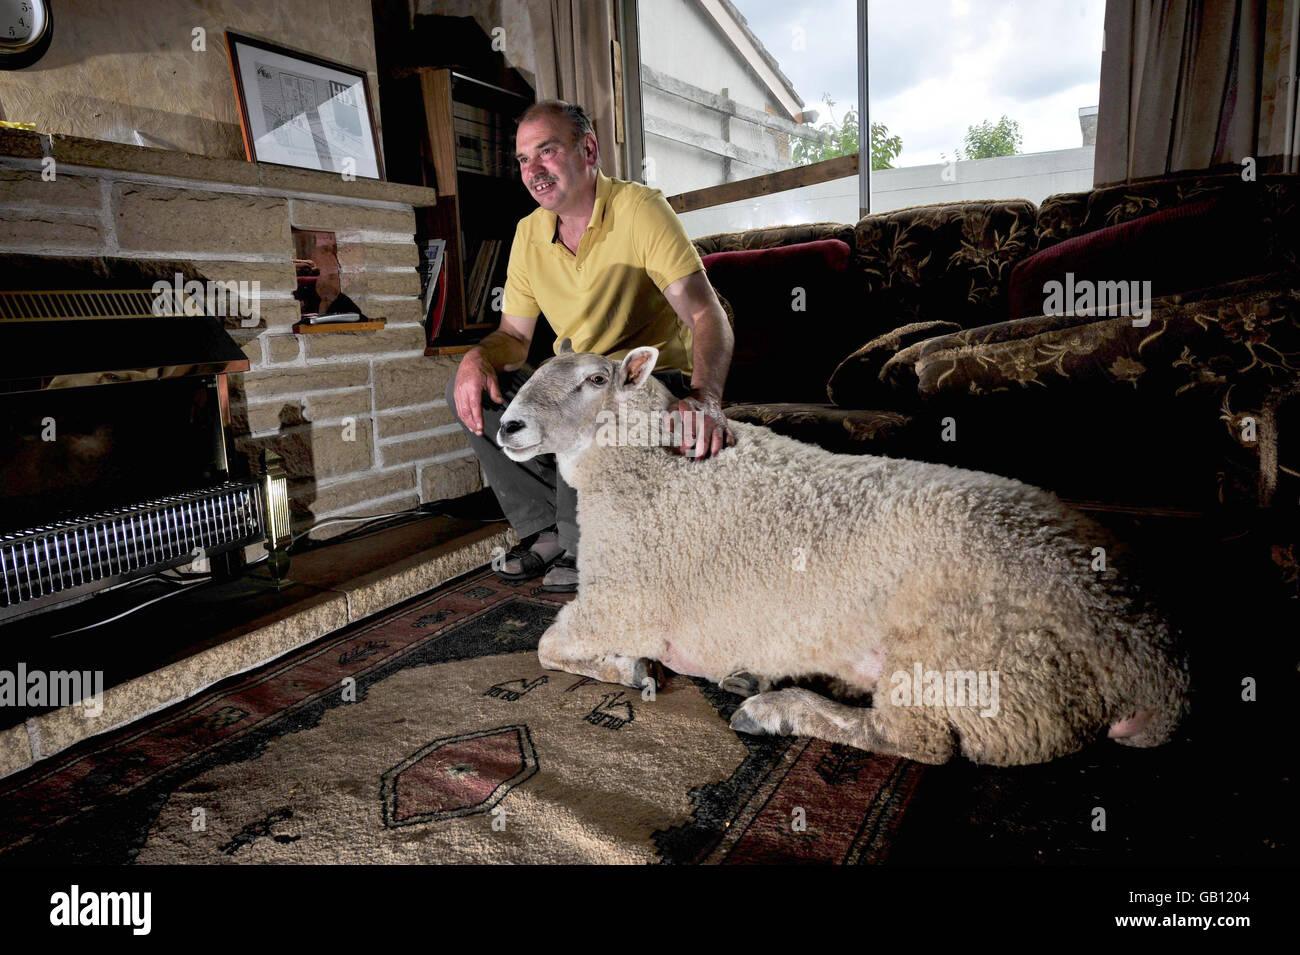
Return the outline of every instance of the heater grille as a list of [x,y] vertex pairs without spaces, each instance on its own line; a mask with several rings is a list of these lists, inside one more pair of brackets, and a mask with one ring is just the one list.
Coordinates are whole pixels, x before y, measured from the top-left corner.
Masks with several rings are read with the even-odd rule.
[[178,315],[195,316],[204,314],[202,306],[189,296],[173,287],[159,293],[149,290],[0,291],[0,321],[33,321],[140,318]]
[[169,496],[84,517],[0,535],[0,576],[3,580],[0,609],[33,607],[52,598],[65,599],[81,588],[100,589],[119,577],[134,577],[193,559],[197,552],[213,553],[263,538],[263,507],[255,484],[228,482],[206,489]]
[[267,538],[271,546],[279,546],[290,537],[291,523],[287,480],[268,480],[265,485],[265,494],[267,498]]

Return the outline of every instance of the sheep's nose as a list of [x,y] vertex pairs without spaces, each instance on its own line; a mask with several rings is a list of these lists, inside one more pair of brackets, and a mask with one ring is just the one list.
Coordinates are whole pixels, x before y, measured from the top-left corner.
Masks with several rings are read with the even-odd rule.
[[526,424],[522,420],[516,419],[506,421],[502,421],[499,428],[506,434],[513,434],[525,428]]

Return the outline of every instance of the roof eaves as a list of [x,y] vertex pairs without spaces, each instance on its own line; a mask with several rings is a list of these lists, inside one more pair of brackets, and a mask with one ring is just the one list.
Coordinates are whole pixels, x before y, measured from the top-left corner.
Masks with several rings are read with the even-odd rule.
[[759,55],[777,76],[785,88],[786,92],[799,104],[803,104],[804,100],[797,92],[790,80],[781,69],[779,63],[749,27],[746,19],[730,0],[716,0],[735,22],[752,44]]

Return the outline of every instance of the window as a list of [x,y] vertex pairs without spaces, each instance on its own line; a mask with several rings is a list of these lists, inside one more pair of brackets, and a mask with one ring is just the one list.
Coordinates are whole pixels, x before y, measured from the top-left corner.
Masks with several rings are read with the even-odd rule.
[[[806,165],[820,159],[856,154],[857,143],[829,142],[822,128],[830,118],[827,110],[812,107],[827,92],[836,103],[831,111],[839,121],[856,97],[856,0],[793,2],[784,0],[642,0],[637,3],[643,140],[643,180],[670,197]],[[832,218],[843,213],[820,197],[797,197],[790,189],[781,189],[781,205],[799,207],[785,211],[754,200],[682,213],[682,219],[692,236],[780,221],[782,214],[797,221]],[[839,188],[852,197],[847,207],[856,220],[856,186]],[[811,93],[801,85],[800,76],[824,86]]]
[[[1038,203],[1049,194],[1090,189],[1105,0],[909,0],[905,3],[861,0],[641,0],[635,3],[639,62],[628,64],[640,77],[642,179],[671,198],[691,236],[789,223],[858,220],[863,202],[862,180],[869,177],[872,212],[931,202],[1018,196]],[[864,69],[869,98],[871,171],[859,168],[860,76]],[[867,18],[865,57],[859,48],[859,9]],[[719,188],[752,180],[754,188]]]
[[910,0],[906,3],[869,3],[868,59],[871,121],[876,130],[870,210],[878,212],[924,203],[984,198],[1025,198],[1037,203],[1052,193],[1088,190],[1092,187],[1093,149],[1100,76],[1105,0]]

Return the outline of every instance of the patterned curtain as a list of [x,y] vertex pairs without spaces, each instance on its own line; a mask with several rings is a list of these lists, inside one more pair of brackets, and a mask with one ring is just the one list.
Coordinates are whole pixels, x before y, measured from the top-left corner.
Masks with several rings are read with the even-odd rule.
[[1300,0],[1107,0],[1094,173],[1095,186],[1142,179],[1185,170],[1201,170],[1254,158],[1258,172],[1297,172],[1297,99],[1295,85]]

